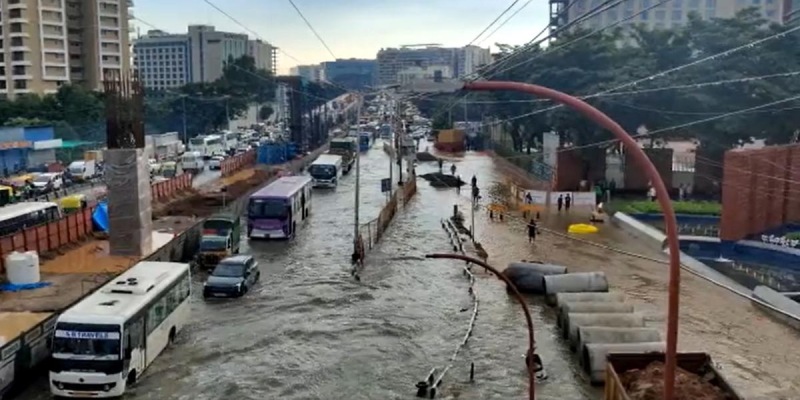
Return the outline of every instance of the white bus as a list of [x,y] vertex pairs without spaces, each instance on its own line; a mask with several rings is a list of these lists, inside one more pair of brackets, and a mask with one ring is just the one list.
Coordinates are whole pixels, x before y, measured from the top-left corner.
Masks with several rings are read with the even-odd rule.
[[190,265],[181,263],[143,261],[134,266],[61,314],[57,319],[53,337],[49,377],[51,391],[54,396],[104,398],[123,396],[127,386],[134,384],[152,362],[175,338],[189,318],[191,284]]
[[0,236],[4,236],[16,233],[24,229],[44,224],[58,220],[63,216],[57,203],[53,202],[21,202],[0,207]]
[[308,171],[313,179],[313,187],[335,188],[338,184],[339,180],[342,175],[342,156],[330,154],[321,155],[309,166]]
[[239,134],[230,131],[226,131],[221,134],[223,141],[223,146],[226,151],[234,150],[237,149],[239,141],[238,142]]
[[211,157],[217,155],[224,155],[225,153],[223,138],[218,135],[210,135],[208,136],[200,136],[190,139],[189,146],[189,151],[201,153],[204,157]]

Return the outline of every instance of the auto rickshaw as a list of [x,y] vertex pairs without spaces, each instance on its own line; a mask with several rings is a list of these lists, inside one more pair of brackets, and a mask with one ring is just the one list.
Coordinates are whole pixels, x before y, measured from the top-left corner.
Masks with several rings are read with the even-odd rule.
[[161,166],[160,173],[162,177],[169,178],[173,178],[179,174],[178,167],[178,163],[173,161],[166,161]]
[[10,186],[0,185],[0,206],[4,206],[8,204],[12,203],[16,201],[16,192],[14,188]]
[[74,194],[76,195],[65,196],[59,200],[59,205],[65,214],[74,212],[82,210],[88,206],[88,200],[86,194]]

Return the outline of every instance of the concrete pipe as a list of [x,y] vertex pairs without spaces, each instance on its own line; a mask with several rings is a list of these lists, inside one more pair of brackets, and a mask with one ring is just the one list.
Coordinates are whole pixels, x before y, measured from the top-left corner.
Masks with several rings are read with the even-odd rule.
[[514,270],[532,271],[544,275],[555,275],[566,274],[568,271],[567,267],[559,265],[541,263],[523,262],[513,262],[509,263],[505,271]]
[[578,327],[586,327],[591,326],[624,328],[631,327],[645,327],[644,315],[637,313],[626,313],[622,314],[606,313],[571,313],[563,315],[562,338],[569,339],[573,344],[573,338],[577,337],[577,331]]
[[586,344],[604,343],[607,344],[633,343],[661,342],[662,338],[658,330],[650,328],[628,328],[606,327],[578,327],[577,337],[576,338],[577,344],[576,349],[583,349]]
[[562,328],[564,316],[570,313],[583,313],[587,314],[596,313],[609,313],[613,314],[628,313],[633,313],[634,307],[629,304],[621,302],[563,302],[558,306],[557,319],[557,326]]
[[525,274],[518,273],[508,277],[514,284],[521,293],[532,294],[543,294],[543,275],[530,271]]
[[599,302],[603,301],[608,302],[625,302],[625,296],[619,293],[557,293],[551,305],[559,305],[565,302]]
[[607,355],[615,353],[640,353],[661,352],[665,351],[665,342],[646,342],[644,343],[613,343],[609,344],[603,343],[591,343],[584,346],[580,355],[584,371],[589,375],[589,380],[592,385],[599,385],[604,384],[607,361]]
[[544,293],[549,298],[548,302],[554,301],[554,295],[558,293],[572,293],[595,292],[608,292],[609,286],[605,274],[601,272],[592,272],[588,273],[574,273],[546,276],[542,277]]

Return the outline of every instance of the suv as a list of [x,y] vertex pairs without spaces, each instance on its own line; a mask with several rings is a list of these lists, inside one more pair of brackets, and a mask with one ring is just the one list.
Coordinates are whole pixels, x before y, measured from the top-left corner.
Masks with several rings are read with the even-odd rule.
[[219,262],[205,283],[203,289],[203,298],[216,297],[240,297],[247,293],[252,286],[260,279],[260,272],[258,268],[258,264],[251,255],[238,255],[226,258]]

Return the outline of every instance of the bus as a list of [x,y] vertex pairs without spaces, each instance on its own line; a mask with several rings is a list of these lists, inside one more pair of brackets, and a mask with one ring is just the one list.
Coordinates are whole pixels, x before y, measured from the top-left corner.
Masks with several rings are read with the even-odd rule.
[[321,155],[309,166],[308,171],[313,179],[313,187],[335,188],[338,184],[339,180],[342,175],[342,164],[343,160],[342,156],[330,154]]
[[228,131],[224,131],[221,135],[223,141],[224,147],[223,145],[225,151],[235,151],[238,147],[239,140],[239,135],[240,134]]
[[62,213],[57,203],[53,202],[20,202],[0,207],[0,236],[4,236],[16,233],[24,229],[56,221],[62,218]]
[[225,151],[222,137],[218,135],[211,135],[207,136],[200,136],[190,139],[189,146],[189,151],[194,152],[199,152],[204,157],[209,158],[218,155],[224,155]]
[[106,284],[58,316],[53,334],[49,376],[50,389],[53,395],[59,397],[83,397],[102,398],[123,396],[127,387],[135,383],[154,360],[175,338],[189,319],[191,286],[190,265],[182,263],[142,261]]
[[359,135],[358,139],[359,145],[359,150],[362,152],[366,152],[370,149],[371,145],[371,133],[367,132],[360,132]]
[[309,218],[311,206],[311,195],[312,179],[308,176],[289,176],[280,178],[259,190],[249,197],[247,213],[248,220],[247,225],[248,238],[277,239],[289,239],[295,236],[298,224]]

